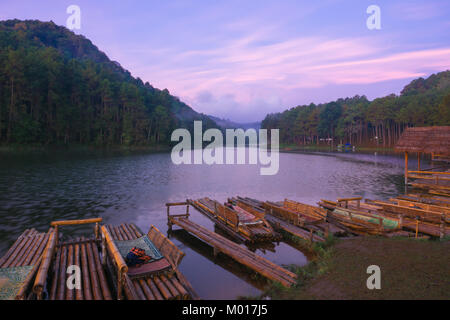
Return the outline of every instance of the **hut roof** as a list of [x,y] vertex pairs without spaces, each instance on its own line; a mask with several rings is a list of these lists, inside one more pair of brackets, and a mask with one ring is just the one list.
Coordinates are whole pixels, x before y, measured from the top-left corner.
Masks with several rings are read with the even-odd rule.
[[418,152],[425,153],[432,153],[446,155],[450,155],[450,126],[433,126],[431,127],[412,127],[405,130],[395,146],[396,151]]

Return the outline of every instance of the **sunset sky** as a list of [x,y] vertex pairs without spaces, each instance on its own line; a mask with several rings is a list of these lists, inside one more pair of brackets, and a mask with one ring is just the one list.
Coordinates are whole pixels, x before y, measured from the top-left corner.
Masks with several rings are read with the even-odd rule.
[[[59,25],[65,25],[68,15],[65,9],[73,3],[81,8],[81,30],[74,31],[87,37],[113,60],[117,61],[134,75],[161,89],[166,88],[197,111],[242,122],[262,120],[267,113],[281,111],[300,104],[321,103],[347,96],[364,95],[371,99],[400,91],[408,82],[417,77],[426,77],[433,73],[450,69],[450,3],[446,1],[316,1],[253,0],[199,1],[124,1],[89,1],[73,0],[37,1],[1,0],[0,5],[0,19],[38,19],[44,21],[52,20]],[[381,8],[381,30],[370,30],[366,27],[367,7],[374,4]]]

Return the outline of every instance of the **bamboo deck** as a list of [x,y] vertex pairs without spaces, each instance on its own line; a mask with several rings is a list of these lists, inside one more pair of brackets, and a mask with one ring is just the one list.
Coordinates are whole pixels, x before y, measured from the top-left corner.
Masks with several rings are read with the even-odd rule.
[[46,233],[41,233],[33,229],[27,229],[20,235],[16,241],[0,260],[0,268],[6,268],[22,266],[28,266],[36,264],[44,249],[50,234],[53,230],[52,228]]
[[222,252],[237,261],[271,280],[278,282],[287,287],[289,287],[296,283],[297,276],[293,273],[254,253],[230,240],[227,239],[191,221],[187,217],[175,216],[169,216],[169,225],[176,225],[189,232],[213,247],[216,253]]
[[[113,287],[107,279],[106,271],[102,265],[100,258],[100,253],[97,240],[93,239],[78,238],[61,243],[56,250],[56,256],[53,263],[52,271],[49,275],[49,300],[113,300]],[[77,266],[81,269],[82,279],[80,289],[68,289],[66,283],[68,278],[67,267],[73,265]]]
[[[131,279],[133,286],[132,290],[124,290],[128,299],[136,300],[184,300],[196,295],[191,286],[181,274],[166,273],[164,274],[157,274],[151,277]],[[106,227],[112,235],[114,240],[132,240],[141,237],[142,235],[141,231],[133,224],[123,224],[116,227],[108,225]]]
[[[184,254],[153,226],[148,235],[155,246],[170,263],[170,267],[158,272],[140,276],[131,277],[126,273],[127,267],[118,263],[117,251],[110,250],[111,242],[105,244],[99,237],[105,238],[105,233],[100,231],[100,218],[93,219],[52,222],[52,226],[47,233],[40,233],[33,229],[25,230],[12,246],[0,260],[0,267],[10,271],[13,267],[32,266],[24,282],[19,282],[20,288],[19,293],[14,293],[16,299],[79,300],[110,300],[122,298],[121,291],[125,293],[124,298],[130,300],[161,300],[184,299],[197,299],[198,297],[188,281],[178,269],[177,266]],[[58,243],[60,236],[57,230],[63,226],[96,222],[95,236],[89,239],[82,237]],[[123,224],[117,227],[111,226],[103,226],[111,235],[113,241],[135,240],[143,235],[134,224]],[[80,287],[69,288],[67,284],[69,278],[78,267],[81,272]],[[67,270],[71,265],[72,273]]]
[[310,231],[309,232],[304,229],[289,223],[275,216],[269,215],[271,214],[266,214],[266,218],[269,222],[275,229],[284,231],[293,236],[312,242],[322,242],[326,239]]
[[280,236],[275,232],[267,221],[266,221],[264,212],[253,211],[249,208],[244,207],[236,203],[234,199],[230,199],[227,203],[223,204],[208,198],[203,198],[196,200],[187,200],[186,204],[191,205],[218,225],[234,238],[235,238],[239,241],[243,241],[247,243],[251,243],[269,241],[275,241],[280,239]]

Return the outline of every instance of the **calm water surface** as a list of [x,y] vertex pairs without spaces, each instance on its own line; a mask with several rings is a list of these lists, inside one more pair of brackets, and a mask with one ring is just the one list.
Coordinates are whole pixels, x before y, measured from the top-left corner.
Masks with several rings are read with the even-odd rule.
[[[399,156],[350,153],[280,153],[280,165],[278,174],[273,176],[260,176],[258,165],[173,165],[169,153],[135,154],[129,155],[100,153],[85,155],[70,154],[16,155],[0,155],[0,255],[4,253],[24,229],[33,227],[41,231],[47,230],[52,220],[89,218],[95,216],[103,217],[105,223],[133,222],[145,232],[152,223],[167,235],[166,202],[183,201],[188,198],[209,197],[223,202],[229,197],[239,195],[265,200],[279,201],[288,198],[313,205],[322,198],[334,200],[339,197],[360,196],[371,198],[384,199],[403,192],[403,158]],[[170,238],[187,254],[179,267],[202,298],[229,299],[244,295],[254,295],[260,293],[261,281],[237,263],[226,257],[213,258],[211,248],[182,230],[172,232]],[[308,258],[290,243],[280,243],[252,249],[275,263],[304,265]],[[214,224],[191,207],[192,219],[214,231]],[[74,235],[92,231],[84,227],[67,227],[62,232]]]

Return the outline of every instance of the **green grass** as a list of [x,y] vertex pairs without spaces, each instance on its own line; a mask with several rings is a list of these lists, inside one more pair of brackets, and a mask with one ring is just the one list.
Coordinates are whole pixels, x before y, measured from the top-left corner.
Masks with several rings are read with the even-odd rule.
[[[260,299],[267,297],[274,299],[398,299],[450,299],[450,272],[448,268],[450,261],[450,236],[440,240],[429,240],[399,237],[391,238],[386,238],[374,236],[368,236],[349,239],[338,239],[330,237],[323,243],[311,244],[307,241],[290,237],[287,238],[312,253],[312,257],[307,265],[301,267],[293,265],[287,267],[298,275],[297,284],[287,289],[278,283],[271,282],[262,294],[249,298]],[[378,265],[381,270],[381,290],[369,290],[365,284],[369,275],[366,268],[370,265]]]

